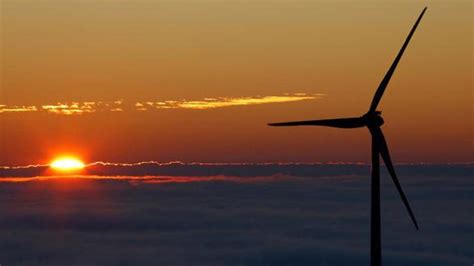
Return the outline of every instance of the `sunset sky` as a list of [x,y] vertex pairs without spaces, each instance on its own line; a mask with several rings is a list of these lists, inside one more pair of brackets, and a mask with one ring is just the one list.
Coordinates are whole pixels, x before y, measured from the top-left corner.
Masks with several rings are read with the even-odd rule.
[[[382,265],[470,265],[473,261],[474,231],[472,205],[474,192],[473,75],[473,2],[457,0],[410,1],[406,0],[98,0],[0,0],[0,210],[0,266],[112,265],[241,266],[377,265],[380,247]],[[351,123],[368,125],[374,135],[372,147],[368,128],[346,129],[322,127],[269,127],[268,123],[363,116],[368,110],[375,92],[423,9],[427,8],[378,106],[386,123],[382,127],[389,146],[390,157],[379,132],[377,113],[372,109],[368,115]]]
[[368,162],[370,153],[370,139],[367,129],[345,130],[326,128],[270,128],[267,122],[357,116],[366,112],[376,88],[390,65],[423,7],[427,5],[428,9],[403,57],[380,105],[386,123],[383,127],[395,162],[430,163],[473,162],[473,30],[472,1],[399,1],[396,5],[391,1],[336,2],[326,1],[191,1],[96,1],[82,0],[54,1],[3,0],[0,4],[1,13],[0,104],[0,165],[21,165],[47,163],[60,154],[75,154],[85,161],[128,162],[149,161],[224,162]]

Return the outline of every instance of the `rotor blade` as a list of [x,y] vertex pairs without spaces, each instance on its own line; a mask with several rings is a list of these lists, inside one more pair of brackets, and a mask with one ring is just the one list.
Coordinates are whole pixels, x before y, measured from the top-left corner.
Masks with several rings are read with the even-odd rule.
[[289,122],[275,123],[271,123],[267,125],[274,126],[323,126],[341,128],[356,128],[365,126],[365,124],[362,118],[358,117],[356,118],[351,118],[329,119],[319,120],[299,121]]
[[410,32],[403,45],[391,66],[378,87],[374,96],[370,107],[369,112],[373,112],[377,110],[376,109],[390,80],[397,66],[397,65],[401,58],[409,42],[417,27],[425,12],[427,8],[425,7],[419,16],[416,22]]
[[414,224],[417,230],[419,229],[417,222],[408,201],[403,191],[394,169],[390,156],[387,144],[384,136],[382,131],[379,127],[375,127],[370,129],[373,136],[376,140],[379,147],[379,151],[381,156],[384,161],[386,167],[391,176],[394,183],[402,199],[404,204],[407,209]]

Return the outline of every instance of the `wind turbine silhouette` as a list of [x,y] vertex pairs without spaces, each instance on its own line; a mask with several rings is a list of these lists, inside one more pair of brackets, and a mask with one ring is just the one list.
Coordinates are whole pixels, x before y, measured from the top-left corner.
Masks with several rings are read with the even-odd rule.
[[383,133],[381,127],[384,122],[381,116],[381,112],[376,110],[386,88],[406,48],[427,8],[425,7],[412,28],[398,54],[380,84],[376,91],[369,109],[367,113],[359,117],[331,119],[303,121],[276,123],[270,123],[269,126],[323,126],[341,128],[354,128],[367,127],[372,137],[372,166],[371,173],[372,177],[371,184],[371,266],[381,266],[381,233],[380,210],[380,165],[379,156],[381,156],[390,175],[413,222],[418,231],[418,225],[414,215],[400,184],[390,157],[389,150]]

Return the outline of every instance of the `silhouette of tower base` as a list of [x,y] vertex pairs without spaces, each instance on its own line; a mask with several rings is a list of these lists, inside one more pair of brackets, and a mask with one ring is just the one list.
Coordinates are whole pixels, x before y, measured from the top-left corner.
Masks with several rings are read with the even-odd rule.
[[372,136],[372,153],[371,186],[371,262],[371,266],[382,266],[381,257],[381,231],[380,208],[380,169],[379,154],[379,150],[376,138]]

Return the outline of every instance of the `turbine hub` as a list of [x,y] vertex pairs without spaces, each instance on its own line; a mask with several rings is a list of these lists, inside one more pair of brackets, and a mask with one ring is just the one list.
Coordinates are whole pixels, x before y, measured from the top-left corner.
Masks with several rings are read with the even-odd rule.
[[364,120],[367,127],[379,127],[383,125],[384,123],[384,121],[382,117],[381,116],[381,112],[379,111],[375,111],[377,112],[371,112],[367,113],[361,117],[364,119]]

